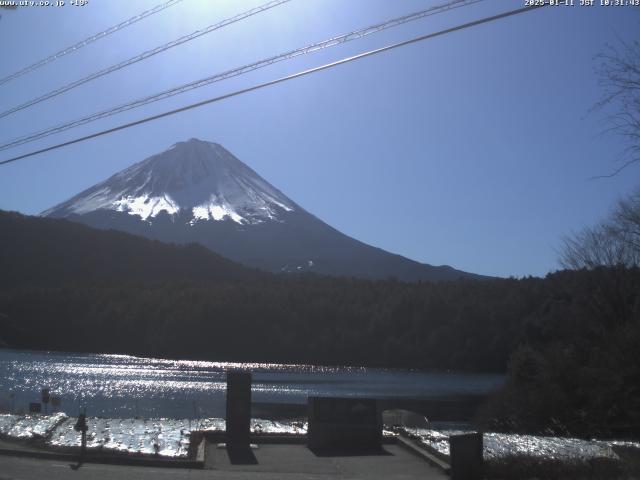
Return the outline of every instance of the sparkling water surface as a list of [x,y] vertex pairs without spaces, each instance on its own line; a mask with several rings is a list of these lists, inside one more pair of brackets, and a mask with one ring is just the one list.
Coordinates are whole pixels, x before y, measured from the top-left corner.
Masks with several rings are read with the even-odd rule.
[[[502,375],[441,374],[412,371],[340,367],[318,367],[302,365],[246,364],[140,358],[131,356],[0,350],[0,410],[15,412],[0,414],[0,438],[18,439],[43,438],[47,446],[54,448],[78,448],[81,436],[73,429],[79,408],[86,407],[88,415],[87,446],[92,449],[101,449],[131,454],[161,455],[167,457],[186,458],[191,442],[191,432],[195,430],[224,431],[226,370],[236,368],[250,369],[253,376],[252,397],[254,402],[305,404],[307,395],[356,396],[422,398],[486,393],[504,382]],[[596,458],[619,459],[613,448],[620,445],[640,449],[638,442],[583,440],[579,439],[491,433],[484,433],[484,460],[499,459],[521,455],[575,462],[588,462]],[[418,442],[446,458],[449,454],[449,435],[462,432],[444,429],[404,428],[405,432]],[[300,435],[306,432],[305,421],[255,418],[250,422],[253,433]],[[63,399],[59,413],[45,415],[22,414],[29,402],[40,401],[40,390],[45,387]]]
[[504,380],[504,376],[486,374],[433,373],[406,370],[249,363],[235,363],[145,358],[123,355],[87,354],[28,351],[0,349],[0,409],[16,412],[27,408],[29,402],[39,402],[41,388],[50,388],[51,394],[61,397],[62,401],[58,410],[70,415],[76,415],[81,408],[86,408],[88,415],[98,417],[193,418],[224,417],[226,392],[226,371],[235,368],[249,369],[252,373],[252,401],[258,403],[285,404],[305,404],[307,396],[357,396],[381,398],[426,398],[442,396],[486,393],[500,386]]

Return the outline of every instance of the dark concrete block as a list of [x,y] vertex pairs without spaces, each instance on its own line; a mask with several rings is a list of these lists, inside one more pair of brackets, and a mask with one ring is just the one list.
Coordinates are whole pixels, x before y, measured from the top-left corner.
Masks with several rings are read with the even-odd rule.
[[226,415],[226,429],[227,445],[231,448],[249,448],[250,444],[251,395],[251,373],[247,371],[229,371],[227,374],[227,392]]
[[451,480],[479,480],[483,478],[483,433],[467,433],[469,434],[452,435],[449,440],[450,444]]
[[348,451],[373,451],[382,449],[382,416],[375,399],[349,398],[309,397],[308,402],[309,411],[308,440],[309,449],[317,450]]

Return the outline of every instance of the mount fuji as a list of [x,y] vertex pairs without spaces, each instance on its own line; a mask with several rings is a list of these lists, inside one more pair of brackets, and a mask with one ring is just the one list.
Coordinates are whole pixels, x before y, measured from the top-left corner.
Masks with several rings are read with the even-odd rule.
[[166,242],[181,243],[198,243],[232,260],[268,271],[311,271],[324,274],[374,278],[395,277],[406,281],[427,280],[437,281],[482,277],[445,266],[434,266],[423,264],[360,242],[336,230],[306,211],[220,145],[215,143],[192,139],[174,145],[169,149],[133,165],[62,203],[43,212],[43,216],[64,218],[98,228],[119,230]]

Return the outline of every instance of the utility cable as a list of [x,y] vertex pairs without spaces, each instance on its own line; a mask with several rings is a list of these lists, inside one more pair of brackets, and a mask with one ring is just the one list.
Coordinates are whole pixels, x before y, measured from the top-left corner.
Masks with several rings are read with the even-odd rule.
[[77,43],[43,59],[16,72],[0,79],[0,85],[33,71],[68,54],[73,53],[85,46],[131,25],[143,19],[183,1],[184,0],[169,0],[124,21],[105,30],[95,34]]
[[191,33],[123,61],[103,69],[44,94],[40,96],[29,100],[17,106],[0,113],[0,118],[3,118],[11,114],[22,110],[39,103],[57,96],[84,84],[151,57],[172,48],[247,18],[275,7],[292,0],[272,0],[272,1],[216,23],[201,30],[197,30]]
[[10,140],[0,145],[0,151],[27,143],[120,113],[220,81],[247,73],[286,60],[361,38],[368,35],[415,20],[479,2],[484,0],[454,0],[446,3],[361,29],[306,46],[246,65],[176,87],[105,110],[56,126],[52,127]]
[[0,166],[13,162],[39,154],[57,149],[142,124],[212,103],[220,101],[290,80],[334,67],[401,47],[434,38],[440,36],[491,22],[547,6],[549,4],[542,4],[509,11],[496,15],[456,26],[451,28],[428,34],[380,48],[368,51],[330,63],[246,88],[159,114],[148,117],[82,137],[1,161]]

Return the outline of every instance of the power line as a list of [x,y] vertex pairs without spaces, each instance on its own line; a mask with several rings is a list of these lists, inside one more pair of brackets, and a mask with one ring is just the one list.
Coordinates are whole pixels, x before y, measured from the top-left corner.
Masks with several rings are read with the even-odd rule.
[[93,42],[103,38],[117,31],[127,27],[143,19],[161,11],[183,1],[184,0],[169,0],[124,21],[105,30],[95,34],[77,43],[43,59],[16,72],[0,79],[0,85],[33,71],[68,54],[76,52],[81,48]]
[[285,60],[360,38],[373,33],[414,20],[455,8],[476,3],[483,0],[453,0],[443,5],[439,5],[372,26],[319,42],[263,60],[179,86],[150,96],[135,100],[111,109],[95,113],[79,119],[17,138],[0,145],[0,150],[15,147],[57,133],[113,115],[204,86],[258,69]]
[[433,33],[417,37],[411,39],[362,53],[303,71],[249,87],[172,110],[118,126],[42,149],[1,161],[0,165],[6,164],[43,153],[125,129],[179,113],[205,105],[223,100],[307,75],[388,51],[401,47],[465,29],[484,24],[547,6],[549,4],[542,4],[533,6],[520,8],[470,22]]
[[13,139],[0,145],[0,151],[27,143],[117,114],[217,82],[253,71],[276,63],[364,37],[392,27],[457,8],[477,3],[484,0],[453,0],[446,3],[406,15],[381,23],[357,30],[319,42],[315,43],[265,59],[220,73],[142,98],[56,126]]
[[162,52],[207,34],[244,19],[275,7],[292,0],[272,0],[272,1],[239,14],[207,27],[201,30],[197,30],[191,33],[152,49],[101,70],[30,100],[0,113],[0,118],[4,117],[59,95],[79,86],[151,57]]

